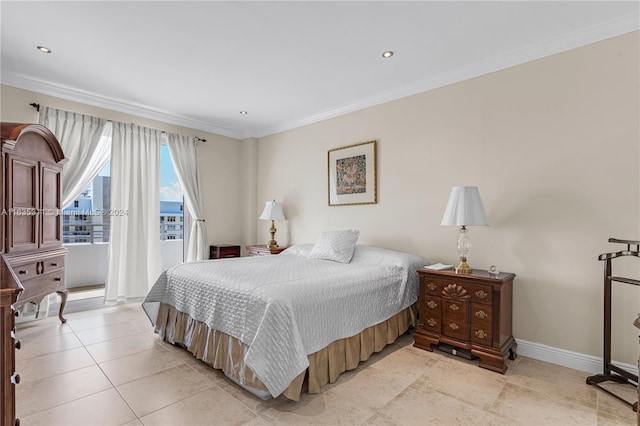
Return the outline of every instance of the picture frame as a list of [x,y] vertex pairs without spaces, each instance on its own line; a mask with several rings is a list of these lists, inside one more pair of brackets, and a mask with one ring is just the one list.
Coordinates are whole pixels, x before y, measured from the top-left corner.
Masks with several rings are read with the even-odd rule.
[[328,206],[371,204],[377,203],[377,179],[376,140],[328,150]]

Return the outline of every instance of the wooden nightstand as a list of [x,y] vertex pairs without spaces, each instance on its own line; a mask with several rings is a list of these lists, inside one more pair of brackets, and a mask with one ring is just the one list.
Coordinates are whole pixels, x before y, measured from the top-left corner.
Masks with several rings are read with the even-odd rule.
[[241,246],[237,245],[210,245],[210,252],[209,259],[213,259],[232,258],[241,256]]
[[452,271],[435,271],[424,269],[419,269],[420,284],[418,325],[414,334],[414,346],[432,352],[432,345],[444,344],[469,351],[471,355],[479,357],[481,367],[504,374],[507,369],[506,360],[507,356],[512,360],[516,358],[516,343],[512,335],[512,291],[515,274],[509,273],[501,273],[496,277],[483,270],[475,270],[470,274],[457,274]]
[[274,255],[278,254],[283,251],[289,247],[280,247],[270,248],[266,245],[248,245],[250,246],[245,246],[248,256],[263,256]]

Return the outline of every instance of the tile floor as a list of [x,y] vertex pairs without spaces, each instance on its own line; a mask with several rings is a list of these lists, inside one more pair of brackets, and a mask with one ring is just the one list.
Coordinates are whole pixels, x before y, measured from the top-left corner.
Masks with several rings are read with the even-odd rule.
[[[282,397],[267,401],[256,398],[195,358],[185,350],[159,341],[139,304],[131,304],[67,314],[68,322],[62,326],[55,316],[42,320],[18,324],[17,332],[23,348],[17,352],[17,369],[22,379],[17,388],[17,412],[22,425],[278,425],[282,424],[371,425],[545,425],[635,425],[636,416],[627,405],[585,383],[586,373],[522,357],[510,362],[506,376],[476,367],[476,363],[442,353],[430,353],[413,347],[411,335],[404,335],[398,341],[325,388],[323,393],[315,395],[304,394],[300,402],[291,402]],[[635,395],[635,388],[614,384],[631,400]]]

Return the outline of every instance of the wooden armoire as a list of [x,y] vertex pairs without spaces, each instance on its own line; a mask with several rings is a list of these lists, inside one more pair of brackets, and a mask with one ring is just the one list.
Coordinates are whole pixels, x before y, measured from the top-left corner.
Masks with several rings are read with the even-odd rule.
[[16,308],[29,303],[39,303],[49,294],[56,292],[61,296],[59,315],[60,321],[66,322],[62,315],[67,297],[64,272],[66,250],[62,245],[62,168],[66,160],[59,142],[46,127],[36,124],[2,123],[0,145],[2,157],[0,179],[0,246],[1,250],[0,269],[0,329],[2,333],[0,344],[2,359],[0,363],[2,426],[20,424],[15,417],[15,385],[19,383],[19,376],[15,371],[15,350],[21,347],[14,330],[14,317],[17,313]]

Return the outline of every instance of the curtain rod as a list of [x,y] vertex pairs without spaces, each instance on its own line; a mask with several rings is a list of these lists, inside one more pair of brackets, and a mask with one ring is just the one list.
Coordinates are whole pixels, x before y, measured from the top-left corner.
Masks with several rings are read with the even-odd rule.
[[[31,107],[35,108],[38,113],[40,110],[40,104],[34,102],[29,104]],[[197,141],[202,142],[207,142],[207,140],[196,136],[194,136]],[[168,132],[164,131],[162,131],[160,132],[165,134]],[[134,124],[136,123],[132,123],[130,124]],[[110,121],[109,119],[108,121]]]

